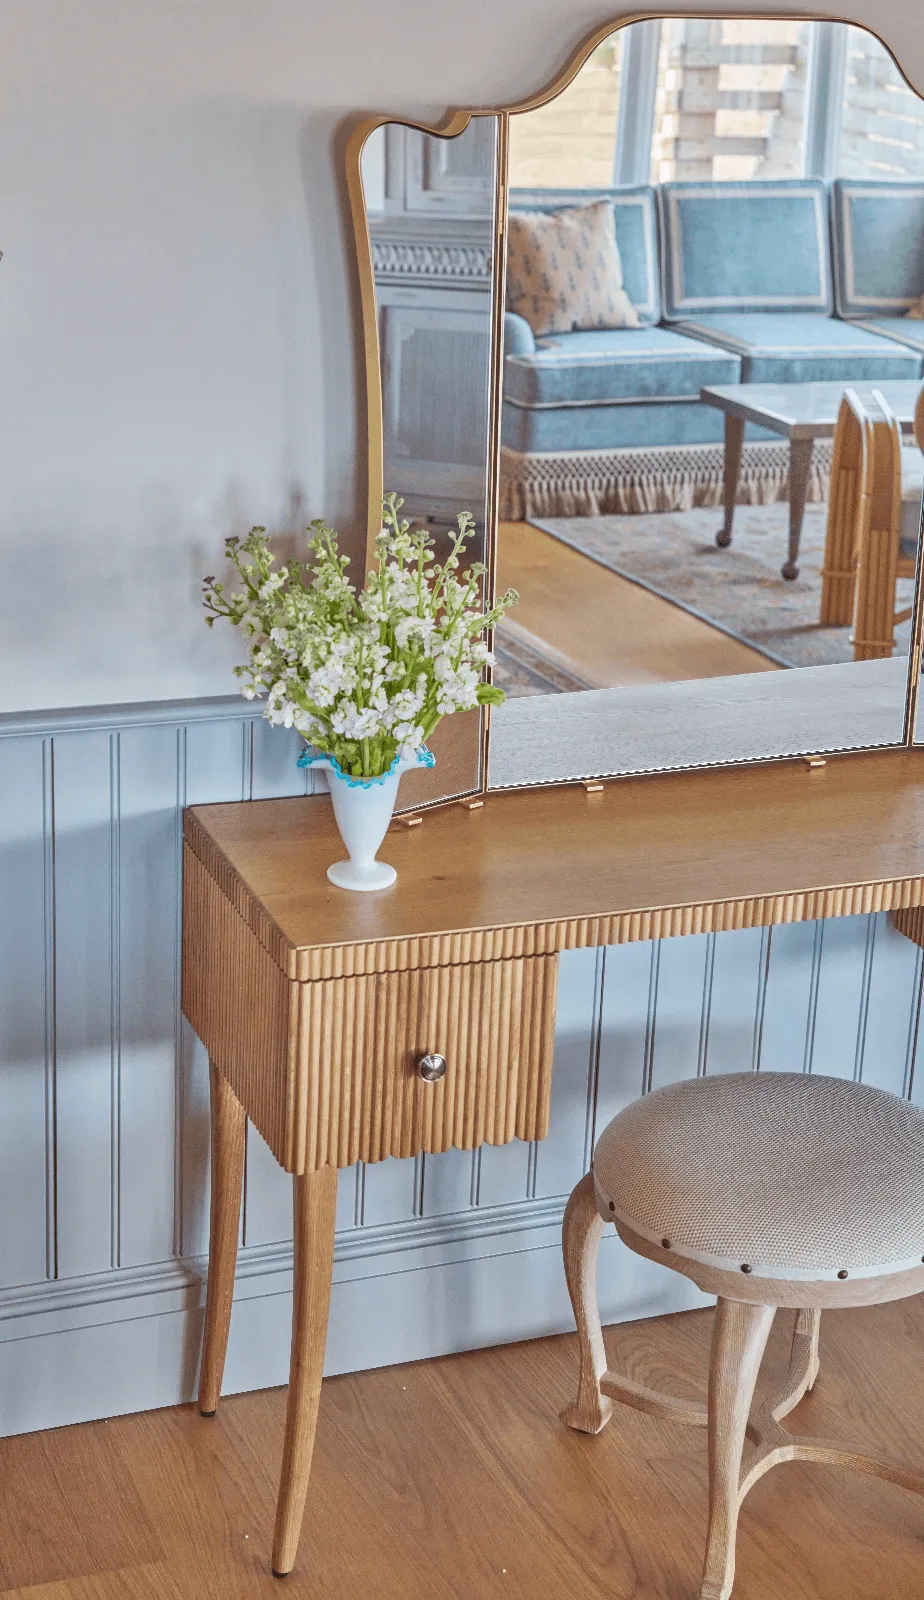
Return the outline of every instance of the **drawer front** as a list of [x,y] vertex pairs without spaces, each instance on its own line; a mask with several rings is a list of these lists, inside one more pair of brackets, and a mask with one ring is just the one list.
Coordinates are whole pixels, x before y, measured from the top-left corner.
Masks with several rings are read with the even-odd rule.
[[[297,1172],[412,1154],[545,1137],[548,1125],[558,958],[553,954],[299,984],[288,1167]],[[438,1082],[425,1082],[418,1072],[418,1059],[427,1053],[444,1056],[447,1070]]]

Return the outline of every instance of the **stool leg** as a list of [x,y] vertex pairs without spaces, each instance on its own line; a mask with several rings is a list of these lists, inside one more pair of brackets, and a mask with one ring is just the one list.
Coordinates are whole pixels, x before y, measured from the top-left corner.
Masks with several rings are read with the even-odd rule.
[[612,1401],[600,1393],[599,1381],[607,1367],[596,1293],[596,1273],[599,1244],[605,1225],[597,1209],[593,1176],[589,1172],[575,1188],[568,1202],[563,1223],[563,1250],[566,1277],[578,1332],[580,1369],[577,1400],[561,1413],[561,1420],[573,1429],[593,1434],[600,1433],[612,1413]]
[[211,1178],[209,1253],[206,1308],[198,1403],[202,1416],[213,1416],[218,1406],[226,1355],[234,1287],[243,1182],[246,1118],[244,1110],[227,1081],[214,1064],[210,1064]]
[[820,1366],[819,1348],[821,1311],[817,1308],[801,1308],[797,1314],[793,1338],[793,1357],[795,1361],[799,1340],[808,1337],[811,1342],[810,1373],[807,1390],[811,1392],[816,1381]]
[[272,1565],[275,1576],[288,1575],[295,1563],[309,1479],[320,1398],[332,1277],[338,1169],[326,1166],[319,1171],[294,1178],[294,1288],[291,1356],[285,1439],[274,1537]]
[[710,1498],[707,1546],[700,1600],[729,1600],[734,1578],[740,1468],[744,1441],[754,1388],[776,1307],[753,1305],[720,1298],[717,1305],[709,1377],[709,1478]]

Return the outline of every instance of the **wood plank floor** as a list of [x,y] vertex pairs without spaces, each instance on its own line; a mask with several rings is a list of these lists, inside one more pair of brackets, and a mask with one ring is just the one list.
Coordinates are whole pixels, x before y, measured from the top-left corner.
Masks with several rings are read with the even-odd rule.
[[695,679],[779,670],[771,660],[701,620],[605,568],[529,523],[501,523],[498,538],[497,590],[513,586],[520,593],[520,603],[511,613],[513,620],[566,655],[601,687]]
[[[616,1407],[610,1426],[596,1439],[568,1432],[556,1418],[574,1388],[574,1339],[564,1336],[326,1381],[300,1564],[282,1591],[293,1600],[691,1600],[697,1595],[706,1502],[705,1436]],[[286,1391],[276,1390],[225,1399],[214,1422],[188,1406],[0,1441],[0,1594],[16,1600],[232,1600],[281,1594],[268,1568]],[[790,1465],[773,1472],[751,1492],[742,1515],[735,1600],[913,1600],[924,1595],[924,1504],[896,1488],[830,1468]],[[879,1308],[825,1314],[819,1385],[793,1416],[793,1426],[864,1442],[919,1462],[924,1454],[923,1297]],[[610,1359],[638,1378],[687,1394],[702,1389],[712,1312],[698,1312],[609,1330]],[[771,1339],[766,1378],[778,1380],[785,1366],[792,1314],[780,1313]]]

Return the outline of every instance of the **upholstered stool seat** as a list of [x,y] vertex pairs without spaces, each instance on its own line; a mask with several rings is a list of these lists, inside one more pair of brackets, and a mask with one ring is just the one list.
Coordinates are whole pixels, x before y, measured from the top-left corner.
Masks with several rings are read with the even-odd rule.
[[[564,1228],[565,1265],[580,1338],[581,1367],[578,1400],[562,1415],[569,1426],[598,1433],[611,1413],[611,1400],[709,1429],[710,1519],[701,1600],[726,1600],[732,1591],[737,1510],[752,1483],[780,1461],[802,1459],[840,1463],[881,1476],[924,1494],[924,1474],[847,1446],[792,1435],[780,1424],[814,1383],[817,1372],[820,1308],[880,1303],[924,1290],[924,1110],[870,1087],[830,1077],[748,1072],[675,1084],[632,1104],[611,1122],[597,1141],[592,1169],[570,1197]],[[663,1395],[607,1369],[595,1292],[596,1254],[605,1223],[612,1222],[628,1247],[685,1275],[718,1298],[707,1407]],[[797,1309],[789,1383],[775,1403],[751,1409],[755,1383],[775,1311],[783,1307]],[[753,1445],[742,1468],[745,1432]]]
[[605,1220],[618,1220],[648,1242],[706,1266],[780,1280],[841,1281],[919,1268],[924,1258],[924,1110],[874,1089],[830,1077],[746,1073],[676,1084],[634,1103],[612,1121],[598,1141],[593,1158],[598,1203]]

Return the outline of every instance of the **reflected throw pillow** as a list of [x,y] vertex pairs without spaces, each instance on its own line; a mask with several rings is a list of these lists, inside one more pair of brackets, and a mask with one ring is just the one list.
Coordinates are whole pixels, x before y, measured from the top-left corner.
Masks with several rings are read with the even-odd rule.
[[508,218],[507,309],[525,318],[537,337],[580,330],[639,327],[639,318],[624,288],[612,203],[606,200],[547,213],[511,211]]
[[924,295],[921,295],[917,301],[913,303],[905,314],[909,318],[924,321]]

